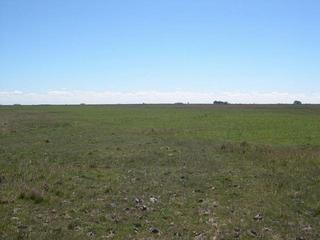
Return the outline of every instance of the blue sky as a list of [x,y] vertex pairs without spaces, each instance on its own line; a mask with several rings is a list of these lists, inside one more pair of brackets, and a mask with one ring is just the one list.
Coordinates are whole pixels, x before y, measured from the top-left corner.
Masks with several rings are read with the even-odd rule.
[[165,0],[158,1],[144,0],[54,0],[50,1],[34,0],[0,0],[0,91],[7,93],[15,91],[37,94],[53,91],[134,92],[195,92],[202,93],[249,92],[279,93],[312,95],[320,93],[320,1],[312,0]]

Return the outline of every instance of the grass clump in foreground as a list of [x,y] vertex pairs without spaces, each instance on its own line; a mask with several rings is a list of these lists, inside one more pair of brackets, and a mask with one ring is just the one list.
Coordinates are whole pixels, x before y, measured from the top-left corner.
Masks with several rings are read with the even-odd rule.
[[27,190],[27,189],[21,192],[20,193],[18,198],[20,199],[31,200],[35,202],[33,203],[39,203],[43,201],[43,194],[36,189],[32,188],[33,189]]
[[0,107],[0,239],[296,239],[320,239],[320,146],[320,106],[212,106],[208,105],[156,106],[29,106]]

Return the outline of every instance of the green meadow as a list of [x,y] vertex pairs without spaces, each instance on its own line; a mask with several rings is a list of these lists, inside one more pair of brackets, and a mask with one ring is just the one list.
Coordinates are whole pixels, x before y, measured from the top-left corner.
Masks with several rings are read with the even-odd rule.
[[30,106],[0,106],[0,239],[217,239],[274,239],[311,240],[320,239],[320,105],[139,105]]

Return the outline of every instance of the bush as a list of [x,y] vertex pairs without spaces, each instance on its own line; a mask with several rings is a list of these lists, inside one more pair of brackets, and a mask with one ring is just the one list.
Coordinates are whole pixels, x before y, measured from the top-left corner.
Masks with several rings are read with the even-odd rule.
[[44,200],[43,195],[41,192],[34,188],[31,189],[22,191],[19,195],[18,198],[20,199],[24,199],[29,200],[27,199],[34,201],[34,203],[39,203],[43,201]]
[[213,104],[222,105],[227,105],[228,103],[229,102],[219,101],[214,101]]

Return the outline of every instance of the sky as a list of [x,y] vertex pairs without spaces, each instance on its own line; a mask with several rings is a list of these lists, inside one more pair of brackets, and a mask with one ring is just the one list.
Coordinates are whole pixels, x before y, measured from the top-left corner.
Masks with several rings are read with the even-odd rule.
[[0,0],[0,104],[81,103],[140,103],[180,102],[209,103],[215,100],[222,100],[237,103],[290,103],[296,99],[312,103],[320,103],[320,0],[163,0],[159,1],[143,0]]

